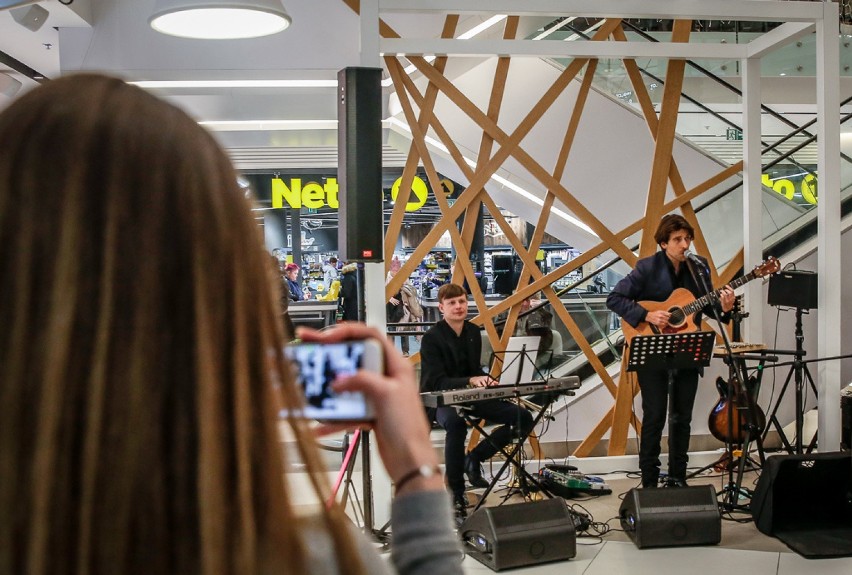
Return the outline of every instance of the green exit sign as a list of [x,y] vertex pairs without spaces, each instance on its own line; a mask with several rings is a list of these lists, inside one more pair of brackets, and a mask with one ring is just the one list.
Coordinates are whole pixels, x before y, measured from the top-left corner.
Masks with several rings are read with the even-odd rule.
[[726,139],[729,141],[740,141],[743,139],[741,130],[733,128],[727,128],[726,135]]

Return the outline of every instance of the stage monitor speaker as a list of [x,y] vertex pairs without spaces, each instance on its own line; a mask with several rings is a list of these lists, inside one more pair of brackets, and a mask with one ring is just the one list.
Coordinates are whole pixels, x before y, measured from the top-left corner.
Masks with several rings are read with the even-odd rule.
[[576,555],[576,535],[571,513],[565,500],[556,496],[545,500],[493,507],[482,507],[470,516],[461,526],[459,530],[466,553],[496,572],[505,569],[570,559]]
[[814,454],[775,455],[767,458],[751,500],[751,512],[758,530],[767,535],[776,535],[786,531],[827,530],[852,529],[852,460],[849,452],[830,452]]
[[622,527],[638,548],[677,546],[710,545],[718,544],[721,539],[721,518],[713,486],[709,485],[691,487],[631,489],[626,495],[620,509],[619,516]]
[[816,273],[810,271],[791,270],[779,272],[770,276],[768,295],[768,304],[773,306],[790,307],[805,309],[817,309],[818,293],[818,277]]
[[379,262],[383,260],[383,203],[381,125],[382,96],[381,91],[381,68],[348,67],[338,72],[338,153],[339,211],[338,244],[339,258],[344,261],[364,261]]

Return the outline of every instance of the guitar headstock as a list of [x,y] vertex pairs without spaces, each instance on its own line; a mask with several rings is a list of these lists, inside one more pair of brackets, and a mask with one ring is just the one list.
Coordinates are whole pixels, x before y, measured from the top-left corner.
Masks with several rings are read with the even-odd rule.
[[778,272],[781,267],[780,261],[773,256],[770,256],[761,264],[755,267],[753,271],[755,277],[763,277]]

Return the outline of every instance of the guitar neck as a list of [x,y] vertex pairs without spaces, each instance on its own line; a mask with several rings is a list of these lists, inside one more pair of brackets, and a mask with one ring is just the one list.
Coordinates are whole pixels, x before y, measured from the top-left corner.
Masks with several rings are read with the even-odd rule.
[[[683,307],[684,312],[689,315],[693,314],[701,310],[709,304],[717,302],[721,292],[721,288],[696,299]],[[726,284],[731,286],[731,288],[735,289],[756,278],[755,270],[741,277],[735,279]]]

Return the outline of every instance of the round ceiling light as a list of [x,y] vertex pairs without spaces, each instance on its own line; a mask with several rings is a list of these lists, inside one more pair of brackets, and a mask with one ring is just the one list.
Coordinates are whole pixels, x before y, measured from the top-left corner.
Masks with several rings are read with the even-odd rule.
[[274,34],[282,31],[290,25],[291,19],[280,0],[255,0],[238,2],[231,0],[158,0],[149,23],[154,30],[166,34],[180,37],[198,39],[233,39],[252,38]]

